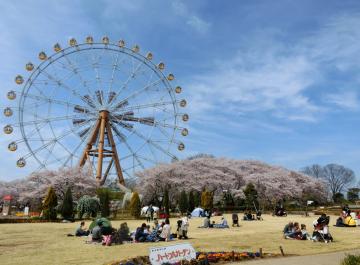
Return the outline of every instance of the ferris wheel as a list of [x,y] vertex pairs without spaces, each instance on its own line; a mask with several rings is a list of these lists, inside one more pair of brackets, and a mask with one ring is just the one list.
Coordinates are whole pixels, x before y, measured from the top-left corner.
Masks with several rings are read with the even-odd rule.
[[12,101],[18,100],[17,107],[6,107],[3,114],[7,117],[17,116],[17,121],[8,123],[4,128],[4,133],[11,135],[17,128],[22,136],[9,142],[8,149],[12,152],[20,150],[19,146],[25,146],[26,152],[19,156],[16,165],[21,168],[36,161],[39,165],[37,170],[64,167],[91,165],[100,185],[104,184],[108,176],[116,176],[120,184],[125,185],[123,173],[129,178],[133,177],[135,172],[161,162],[177,161],[176,152],[184,150],[185,144],[178,138],[189,135],[188,129],[180,125],[189,120],[189,115],[181,111],[187,104],[186,100],[178,97],[183,90],[179,85],[173,85],[175,78],[171,73],[165,74],[165,65],[162,61],[155,65],[151,51],[142,56],[138,44],[128,49],[123,39],[113,44],[106,35],[98,43],[89,35],[82,44],[72,37],[69,41],[69,46],[63,49],[58,43],[53,46],[54,52],[50,57],[42,50],[38,56],[40,63],[36,65],[30,62],[24,67],[30,74],[26,79],[21,75],[15,76],[15,82],[21,89],[8,91],[7,98]]

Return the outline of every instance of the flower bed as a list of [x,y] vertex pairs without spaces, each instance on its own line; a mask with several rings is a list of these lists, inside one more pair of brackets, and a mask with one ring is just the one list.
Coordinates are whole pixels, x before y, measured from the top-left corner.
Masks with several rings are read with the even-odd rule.
[[[189,261],[184,260],[180,262],[171,264],[171,265],[206,265],[216,263],[223,264],[234,261],[239,261],[253,259],[257,258],[261,258],[261,254],[258,252],[236,252],[197,252],[196,259]],[[151,264],[148,256],[140,256],[135,258],[126,260],[111,262],[106,265],[141,265],[139,264],[149,265]],[[267,257],[273,257],[280,256],[276,254],[264,253],[263,252],[262,257],[266,258]],[[170,265],[167,262],[162,265]]]

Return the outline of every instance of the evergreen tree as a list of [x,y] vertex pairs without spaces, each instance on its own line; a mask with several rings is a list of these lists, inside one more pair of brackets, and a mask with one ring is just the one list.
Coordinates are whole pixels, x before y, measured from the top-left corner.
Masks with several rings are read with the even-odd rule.
[[180,193],[179,204],[179,209],[182,214],[186,213],[189,207],[189,204],[187,195],[185,191],[184,190]]
[[200,192],[195,190],[193,193],[194,195],[194,208],[196,208],[200,206],[201,206],[201,194]]
[[348,201],[353,202],[357,201],[358,199],[359,201],[359,195],[360,189],[358,188],[350,188],[347,193],[347,197]]
[[100,188],[96,190],[100,203],[101,216],[104,217],[108,217],[110,214],[110,190],[107,188]]
[[56,207],[58,203],[57,202],[57,196],[53,187],[51,185],[48,190],[48,192],[43,202],[42,208],[43,210],[43,215],[45,219],[50,220],[56,220],[57,218],[57,214]]
[[188,211],[191,212],[195,209],[196,205],[195,203],[195,199],[194,192],[192,191],[189,192],[188,203]]
[[164,192],[163,205],[164,205],[165,213],[165,214],[170,215],[170,205],[169,198],[168,189],[166,188]]
[[212,192],[206,190],[202,192],[201,197],[201,205],[204,209],[208,210],[211,210],[213,207],[213,196]]
[[61,214],[64,219],[68,220],[72,220],[73,218],[73,199],[71,189],[72,188],[68,187],[65,193],[65,194],[62,206],[61,207]]
[[249,182],[251,183],[248,183],[243,191],[245,196],[245,204],[247,209],[251,209],[254,208],[254,204],[258,210],[259,209],[258,196],[257,190],[256,189],[253,183]]
[[141,211],[141,204],[139,194],[137,192],[133,192],[130,202],[130,212],[133,217],[138,218],[140,217]]

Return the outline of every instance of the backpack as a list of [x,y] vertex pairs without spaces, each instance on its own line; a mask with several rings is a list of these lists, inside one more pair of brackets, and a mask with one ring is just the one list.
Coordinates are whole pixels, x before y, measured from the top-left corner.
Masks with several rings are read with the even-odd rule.
[[109,235],[104,235],[106,236],[103,236],[102,244],[107,246],[111,246],[111,237],[113,236]]

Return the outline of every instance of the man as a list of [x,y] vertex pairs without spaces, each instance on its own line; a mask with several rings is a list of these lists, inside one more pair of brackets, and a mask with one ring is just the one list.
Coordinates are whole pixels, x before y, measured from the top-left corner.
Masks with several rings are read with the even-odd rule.
[[98,220],[97,223],[97,225],[93,228],[92,233],[92,241],[97,242],[102,242],[102,228],[103,224],[101,220]]
[[138,242],[145,242],[148,234],[144,232],[144,231],[147,226],[144,222],[141,226],[136,229],[135,236],[135,241]]

